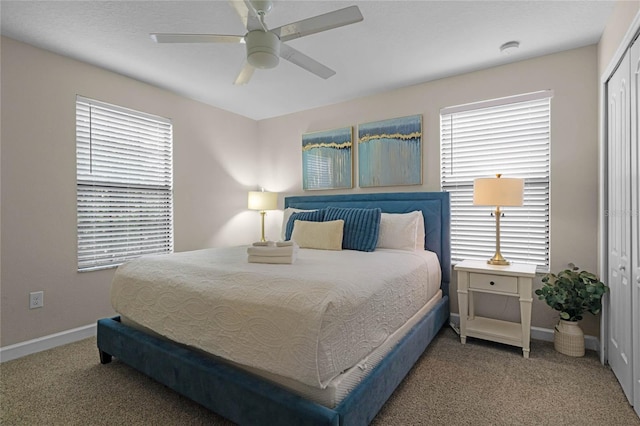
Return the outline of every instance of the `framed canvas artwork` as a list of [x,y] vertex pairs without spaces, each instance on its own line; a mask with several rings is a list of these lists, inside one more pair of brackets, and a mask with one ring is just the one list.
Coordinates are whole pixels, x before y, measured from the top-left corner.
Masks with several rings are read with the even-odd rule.
[[416,115],[362,124],[358,126],[358,151],[359,187],[371,187],[405,185],[417,185],[422,184],[422,115]]
[[315,190],[345,188],[352,188],[352,169],[353,127],[346,127],[338,129],[302,134],[302,152],[303,190]]

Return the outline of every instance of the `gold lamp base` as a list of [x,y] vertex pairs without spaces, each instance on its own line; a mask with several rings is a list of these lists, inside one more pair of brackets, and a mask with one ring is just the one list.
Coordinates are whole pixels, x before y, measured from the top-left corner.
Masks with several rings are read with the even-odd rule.
[[260,211],[261,219],[261,237],[260,241],[262,242],[266,242],[265,233],[264,223],[266,212],[267,211]]
[[492,258],[488,260],[487,261],[488,264],[495,265],[510,265],[510,262],[505,259],[501,254],[500,252],[496,252]]
[[494,212],[495,217],[496,221],[496,249],[495,253],[493,257],[487,261],[488,264],[495,265],[508,265],[511,263],[505,259],[502,255],[500,251],[500,218],[502,214],[499,205]]

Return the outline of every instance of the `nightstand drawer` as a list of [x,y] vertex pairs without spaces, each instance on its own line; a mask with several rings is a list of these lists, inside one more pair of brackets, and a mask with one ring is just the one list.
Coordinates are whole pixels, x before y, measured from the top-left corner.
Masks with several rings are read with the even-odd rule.
[[469,287],[474,289],[517,294],[518,292],[518,286],[517,277],[511,276],[493,275],[489,274],[469,273]]

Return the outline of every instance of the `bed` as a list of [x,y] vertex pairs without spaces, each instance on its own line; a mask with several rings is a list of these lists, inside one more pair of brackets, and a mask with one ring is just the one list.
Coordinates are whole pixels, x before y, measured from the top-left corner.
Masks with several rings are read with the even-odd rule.
[[[288,424],[364,425],[370,422],[449,317],[448,287],[450,278],[450,248],[449,199],[447,193],[412,192],[407,193],[350,194],[346,195],[298,196],[285,198],[285,207],[306,210],[322,209],[327,206],[355,208],[379,207],[385,213],[406,213],[418,210],[424,215],[425,233],[425,249],[434,253],[440,267],[440,281],[439,297],[433,299],[426,315],[414,315],[403,334],[390,344],[383,354],[349,392],[339,398],[336,404],[325,403],[311,395],[276,384],[271,380],[211,356],[196,346],[180,344],[157,335],[153,332],[119,317],[98,320],[98,347],[102,364],[108,363],[113,356],[169,387],[238,424]],[[381,250],[380,256],[388,255]]]

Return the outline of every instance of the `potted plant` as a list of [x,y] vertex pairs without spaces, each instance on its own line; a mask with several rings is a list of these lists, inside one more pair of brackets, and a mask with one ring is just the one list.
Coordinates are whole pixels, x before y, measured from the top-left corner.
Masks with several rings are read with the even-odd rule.
[[544,301],[552,308],[560,312],[560,320],[554,331],[554,346],[557,351],[570,356],[584,356],[584,334],[577,322],[581,320],[585,311],[595,315],[601,311],[602,303],[602,297],[609,289],[596,275],[580,269],[571,262],[569,268],[562,271],[557,274],[549,273],[542,278],[543,286],[535,292],[539,299]]

